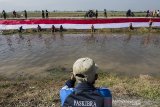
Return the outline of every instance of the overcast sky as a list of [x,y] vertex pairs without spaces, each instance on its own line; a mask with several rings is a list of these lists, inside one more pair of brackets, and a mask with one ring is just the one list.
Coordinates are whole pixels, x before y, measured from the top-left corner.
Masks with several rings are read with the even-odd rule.
[[149,9],[150,10],[159,10],[160,8],[160,0],[0,0],[0,11],[4,10],[8,11],[19,10],[38,10],[47,9],[50,11],[55,10],[59,10],[63,11],[64,10],[68,11],[81,10],[96,9],[101,10],[105,9],[110,10],[125,10],[130,9],[134,11],[141,11]]

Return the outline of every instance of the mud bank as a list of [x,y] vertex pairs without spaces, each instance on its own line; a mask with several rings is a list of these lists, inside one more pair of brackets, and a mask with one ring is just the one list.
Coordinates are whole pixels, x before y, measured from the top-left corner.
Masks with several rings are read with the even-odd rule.
[[112,28],[105,29],[107,28],[101,29],[93,29],[95,30],[88,29],[84,30],[86,29],[81,30],[83,29],[63,29],[61,32],[58,27],[53,33],[52,30],[53,29],[42,29],[41,31],[37,31],[37,29],[26,29],[21,31],[23,32],[19,32],[19,30],[4,30],[0,31],[0,33],[4,35],[19,34],[35,34],[39,33],[44,34],[54,34],[58,33],[69,34],[76,34],[87,33],[96,34],[105,33],[103,34],[108,33],[130,33],[134,34],[139,33],[137,34],[150,33],[160,33],[160,28],[158,27],[149,28],[145,28],[141,27],[143,28],[135,28],[132,30],[131,30],[128,28],[116,28],[112,29],[114,28],[110,29]]

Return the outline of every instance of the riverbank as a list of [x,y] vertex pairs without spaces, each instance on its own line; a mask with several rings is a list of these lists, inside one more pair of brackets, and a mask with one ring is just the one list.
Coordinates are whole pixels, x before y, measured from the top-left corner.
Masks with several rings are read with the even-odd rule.
[[93,30],[95,31],[91,31],[91,29],[85,29],[87,30],[83,29],[84,30],[80,29],[63,29],[63,31],[59,32],[61,31],[57,28],[54,33],[53,31],[52,33],[52,29],[42,29],[42,31],[37,31],[37,29],[27,29],[21,31],[23,32],[19,32],[19,30],[5,30],[1,31],[1,34],[4,35],[19,34],[38,34],[36,33],[41,34],[52,34],[50,33],[54,34],[58,33],[67,34],[82,34],[82,33],[84,34],[89,33],[94,34],[105,33],[103,34],[108,33],[132,33],[134,34],[139,33],[137,34],[141,33],[139,34],[143,33],[141,34],[146,33],[160,33],[160,27],[156,27],[148,28],[143,27],[141,28],[135,28],[132,30],[131,30],[128,28],[118,28],[112,29],[114,28],[110,29],[112,28],[96,29]]
[[[41,75],[35,75],[37,76],[29,75],[28,76],[21,74],[17,74],[16,78],[13,78],[5,77],[1,75],[0,82],[0,105],[7,107],[8,106],[13,106],[11,107],[20,106],[42,106],[59,107],[60,105],[59,92],[60,88],[64,85],[65,81],[70,78],[71,70],[72,69],[67,69],[63,67],[58,67],[56,68],[52,68],[48,69]],[[113,98],[113,106],[118,107],[128,106],[129,107],[137,107],[141,106],[150,107],[150,106],[154,107],[158,107],[160,104],[160,88],[159,79],[148,75],[141,75],[134,77],[121,76],[114,74],[101,71],[99,71],[99,78],[95,85],[98,87],[107,87],[112,90]]]

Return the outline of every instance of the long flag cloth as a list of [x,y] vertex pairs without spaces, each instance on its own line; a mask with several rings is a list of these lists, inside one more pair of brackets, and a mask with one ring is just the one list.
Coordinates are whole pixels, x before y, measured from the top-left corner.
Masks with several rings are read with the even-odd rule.
[[56,28],[58,28],[62,25],[64,29],[91,29],[92,24],[96,29],[111,28],[124,28],[129,27],[129,26],[132,22],[132,26],[135,27],[149,27],[149,25],[150,21],[154,22],[152,24],[153,27],[160,27],[160,18],[107,18],[105,19],[30,19],[26,20],[24,19],[6,20],[0,20],[0,30],[18,29],[22,26],[24,30],[25,29],[32,29],[37,28],[38,24],[39,26],[40,24],[41,28],[51,28],[53,24]]

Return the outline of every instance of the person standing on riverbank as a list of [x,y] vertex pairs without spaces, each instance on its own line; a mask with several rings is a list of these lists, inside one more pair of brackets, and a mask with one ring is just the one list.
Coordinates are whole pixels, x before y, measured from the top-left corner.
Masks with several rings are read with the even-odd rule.
[[98,10],[96,10],[96,15],[95,13],[96,16],[96,20],[98,17]]
[[107,12],[105,8],[104,11],[104,17],[107,17]]
[[27,19],[27,11],[25,9],[24,12],[25,19]]
[[54,25],[52,25],[51,29],[52,33],[56,32],[56,29]]
[[42,12],[42,18],[45,18],[45,14],[43,9]]
[[16,18],[17,17],[17,13],[14,9],[13,13],[13,17]]
[[2,12],[2,14],[4,19],[6,19],[6,13],[4,9]]
[[157,15],[157,13],[155,9],[153,12],[153,17],[156,17]]
[[157,17],[160,17],[160,11],[158,9],[157,12]]
[[38,24],[37,31],[37,32],[41,32],[42,30],[41,26],[39,25]]
[[[92,59],[88,58],[79,58],[73,65],[73,73],[70,80],[67,81],[64,87],[60,90],[60,94],[61,102],[62,107],[100,107],[112,107],[112,96],[110,90],[106,88],[97,88],[94,86],[95,82],[98,78],[97,69],[97,67],[95,63]],[[77,84],[75,87],[75,83],[77,80]]]
[[152,19],[151,18],[149,21],[149,27],[151,30],[153,23]]
[[94,33],[95,31],[94,25],[92,25],[91,28],[91,33]]
[[148,10],[147,9],[146,16],[146,17],[150,17],[149,16],[150,11]]
[[47,9],[46,11],[46,18],[50,17],[49,16],[49,13]]

